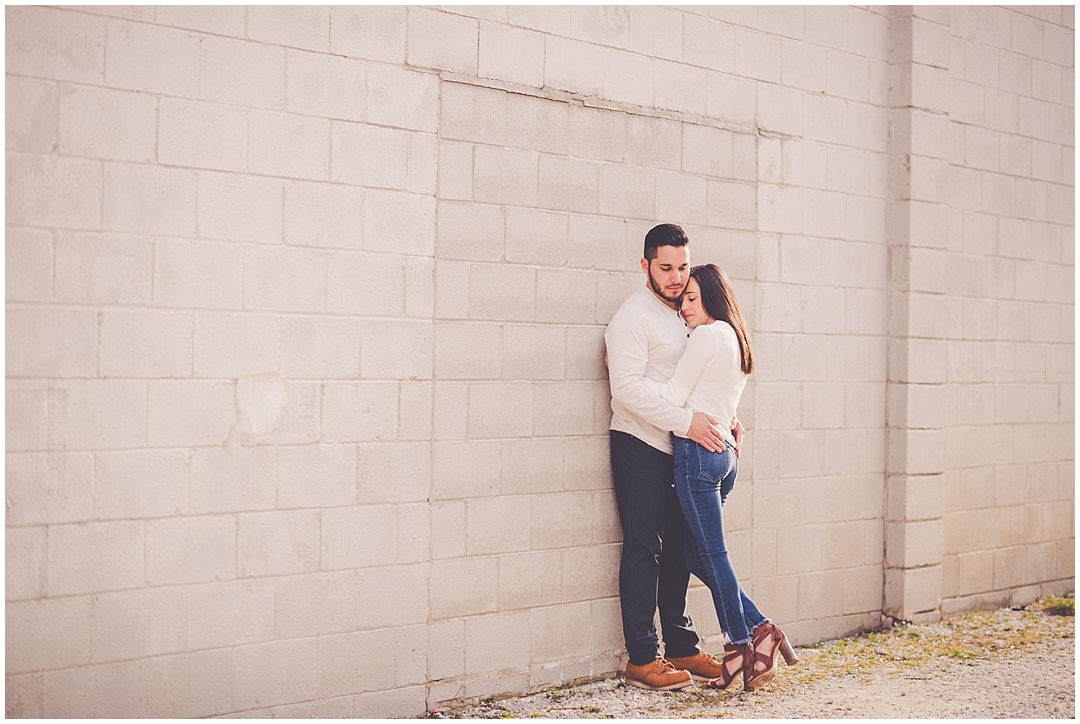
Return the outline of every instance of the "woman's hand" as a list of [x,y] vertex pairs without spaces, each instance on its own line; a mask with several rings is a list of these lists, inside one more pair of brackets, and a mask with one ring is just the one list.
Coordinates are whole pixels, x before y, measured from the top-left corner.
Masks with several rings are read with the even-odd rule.
[[744,436],[744,429],[737,417],[732,417],[732,424],[730,428],[735,440],[735,449],[737,460],[739,457],[742,443]]

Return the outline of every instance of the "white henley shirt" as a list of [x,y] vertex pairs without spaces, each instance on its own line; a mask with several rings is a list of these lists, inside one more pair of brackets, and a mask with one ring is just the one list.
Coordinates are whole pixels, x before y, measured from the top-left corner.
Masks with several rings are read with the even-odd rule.
[[686,437],[692,422],[692,411],[664,400],[655,385],[650,386],[649,381],[660,383],[670,379],[686,346],[689,329],[680,314],[663,302],[646,286],[629,297],[617,311],[607,326],[605,334],[608,356],[612,414],[610,429],[630,434],[662,452],[673,455],[673,446],[669,432]]

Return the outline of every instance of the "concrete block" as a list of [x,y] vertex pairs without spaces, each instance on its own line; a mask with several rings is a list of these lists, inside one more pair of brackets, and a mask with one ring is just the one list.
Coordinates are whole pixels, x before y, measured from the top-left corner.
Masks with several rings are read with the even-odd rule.
[[433,324],[427,321],[373,321],[363,324],[361,350],[361,375],[367,379],[430,379],[432,374]]
[[236,557],[237,541],[236,522],[234,518],[217,516],[198,516],[196,517],[165,519],[148,521],[146,525],[146,578],[152,585],[205,582],[215,580],[228,580],[236,577]]
[[300,249],[248,247],[245,251],[245,270],[244,287],[246,308],[303,312],[322,312],[325,308],[327,297],[327,255],[323,252]]
[[392,443],[367,443],[358,446],[357,468],[358,484],[357,501],[361,503],[406,502],[426,500],[429,496],[431,476],[431,464],[428,457],[428,444],[424,442],[407,443],[396,442]]
[[498,587],[498,559],[493,557],[469,558],[432,562],[431,567],[430,595],[431,599],[431,619],[438,620],[495,611],[497,607]]
[[236,542],[236,556],[237,574],[242,577],[274,576],[315,571],[320,567],[320,516],[318,511],[296,510],[246,514],[237,517]]
[[229,106],[164,98],[160,101],[157,146],[158,160],[164,164],[231,171],[245,170],[248,127],[247,114],[243,111]]
[[558,470],[564,459],[563,455],[564,439],[527,438],[519,440],[509,440],[502,443],[502,450],[500,492],[507,494],[524,494],[548,491],[558,491],[564,488],[563,479]]
[[46,590],[45,562],[47,556],[46,527],[19,527],[6,529],[5,597],[7,601],[13,601],[44,598]]
[[249,117],[248,164],[249,171],[266,175],[315,180],[325,180],[329,178],[330,155],[330,124],[327,120],[280,113],[254,112]]
[[820,45],[841,50],[847,48],[847,9],[838,7],[806,7],[805,12],[805,40]]
[[365,119],[366,97],[366,65],[361,61],[330,55],[289,50],[286,59],[286,108],[289,112],[328,118],[361,121]]
[[538,88],[544,86],[544,71],[545,35],[532,31],[494,23],[482,22],[479,27],[478,73],[480,77],[496,79]]
[[647,107],[653,107],[655,100],[655,62],[653,58],[606,47],[603,56],[604,78],[603,97],[613,101]]
[[192,314],[183,312],[110,311],[101,313],[100,374],[106,377],[188,377],[192,370]]
[[507,208],[506,213],[506,260],[514,262],[553,265],[561,265],[566,262],[567,252],[568,215],[527,209]]
[[398,426],[397,402],[398,386],[391,382],[329,382],[324,385],[323,404],[323,442],[363,442],[371,440],[390,440],[396,438]]
[[590,438],[571,438],[564,441],[564,464],[562,476],[564,488],[574,490],[602,490],[609,489],[608,483],[611,474],[608,453],[608,440],[604,437],[594,437]]
[[189,471],[188,452],[179,450],[147,450],[104,453],[99,453],[96,458],[95,473],[95,503],[96,517],[100,519],[165,517],[188,512],[188,491]]
[[409,8],[407,16],[407,61],[409,65],[450,71],[470,75],[476,75],[479,38],[479,28],[476,20],[453,15],[432,9],[420,8]]
[[565,103],[515,94],[508,94],[506,98],[506,124],[507,144],[513,147],[560,154],[566,154],[568,149],[568,109],[576,108]]
[[566,337],[563,329],[549,327],[509,325],[502,330],[505,343],[503,347],[502,379],[547,380],[562,379],[564,375],[566,355]]
[[537,270],[536,281],[536,318],[543,321],[573,323],[592,323],[596,321],[596,280],[595,275],[586,271],[545,269]]
[[352,631],[360,628],[360,613],[361,583],[357,570],[327,572],[275,578],[275,634],[278,640]]
[[755,122],[757,103],[757,85],[754,81],[721,73],[708,73],[707,112],[710,117],[725,119],[743,126],[751,126]]
[[199,83],[200,37],[189,32],[147,24],[122,21],[111,21],[107,24],[109,41],[105,46],[105,82],[109,86],[190,98],[198,97]]
[[613,7],[580,7],[570,9],[570,36],[592,43],[623,48],[627,48],[629,44],[630,26],[629,9]]
[[[408,182],[409,160],[409,134],[403,131],[353,123],[335,122],[331,124],[331,180],[360,185],[399,189],[405,188]],[[363,205],[358,205],[356,212],[361,214]]]
[[699,177],[675,172],[658,171],[655,175],[655,218],[679,219],[685,224],[705,224],[707,216],[706,198],[707,180]]
[[843,571],[842,576],[842,610],[844,614],[860,613],[865,612],[875,613],[880,612],[882,604],[883,572],[881,568],[876,566],[870,566]]
[[713,19],[684,13],[683,18],[682,38],[683,42],[682,59],[690,64],[729,73],[734,70],[734,28],[729,24]]
[[149,446],[182,445],[215,445],[223,443],[236,419],[235,406],[235,383],[215,381],[171,381],[161,380],[150,383],[147,395],[147,409],[146,438]]
[[733,133],[708,126],[684,125],[682,166],[685,171],[712,176],[729,178],[732,171],[732,145]]
[[9,224],[22,225],[96,229],[101,227],[102,213],[101,208],[102,188],[101,163],[77,159],[8,152],[6,173],[7,185],[6,198],[7,220]]
[[[499,325],[464,322],[438,324],[435,328],[435,375],[441,379],[496,379],[501,376],[502,344],[502,329]],[[480,355],[472,353],[476,349],[486,349],[488,354]]]
[[630,169],[612,164],[600,165],[599,182],[599,209],[602,214],[643,219],[655,218],[655,174],[649,169]]
[[[20,85],[18,80],[8,91],[9,99],[23,106],[21,113],[13,118],[9,109],[8,132],[8,148],[51,151],[54,146],[67,155],[134,161],[153,161],[155,157],[158,106],[154,98],[144,94],[76,86],[64,86],[58,97],[54,87],[51,94],[43,93],[38,84]],[[31,118],[35,119],[36,128],[19,129]],[[21,117],[33,114],[24,121]],[[12,99],[13,92],[20,94]]]
[[806,618],[813,616],[831,616],[840,615],[843,610],[843,589],[844,571],[822,571],[821,572],[799,573],[798,578],[799,600],[799,617]]
[[617,270],[625,269],[632,255],[627,250],[625,239],[625,223],[618,219],[570,214],[569,219],[567,253],[567,261],[571,267]]
[[196,217],[196,177],[193,171],[124,164],[106,164],[104,176],[104,199],[103,226],[107,229],[126,232],[184,236],[194,236]]
[[562,550],[562,602],[586,601],[617,596],[618,590],[618,575],[620,555],[620,546],[615,543],[610,545],[569,548]]
[[499,561],[499,610],[503,611],[549,605],[559,602],[560,598],[562,564],[561,559],[562,554],[557,551],[538,551],[500,556]]
[[503,496],[467,501],[466,506],[466,554],[472,556],[528,550],[530,545],[531,500],[525,496]]
[[280,47],[210,35],[202,38],[199,60],[199,81],[200,97],[204,100],[235,104],[240,106],[273,110],[284,110],[286,101],[286,50]]
[[823,526],[804,526],[789,527],[784,535],[777,537],[777,572],[781,574],[800,573],[804,571],[813,571],[822,569],[822,544]]
[[285,640],[239,647],[235,651],[236,673],[234,706],[241,708],[250,708],[257,705],[273,705],[314,699],[318,694],[318,639]]
[[193,648],[208,648],[225,645],[229,646],[271,640],[273,636],[275,587],[273,579],[217,582],[189,587],[188,599],[189,621],[186,643]]
[[538,154],[536,152],[513,149],[500,149],[477,145],[474,152],[474,168],[473,193],[476,200],[482,202],[523,206],[535,206],[537,201]]
[[93,519],[93,488],[94,482],[93,459],[89,454],[59,452],[49,453],[9,453],[7,455],[5,476],[8,524],[17,525],[85,521]]
[[491,672],[496,670],[528,665],[531,660],[532,637],[531,635],[530,612],[524,611],[468,619],[465,623],[466,661],[466,674],[475,674]]
[[302,445],[302,446],[282,448],[278,456],[278,505],[283,508],[316,508],[352,505],[356,498],[356,454],[354,445]]
[[277,493],[277,453],[275,449],[264,447],[240,448],[235,457],[221,448],[206,448],[193,450],[191,456],[190,504],[192,513],[218,513],[268,509],[275,505]]
[[757,192],[757,213],[759,230],[793,234],[802,234],[803,216],[802,210],[803,198],[803,190],[799,188],[768,184],[759,184]]
[[593,97],[600,97],[605,95],[604,49],[594,44],[551,35],[547,35],[545,42],[544,81],[545,86]]
[[440,258],[462,259],[481,261],[498,261],[502,259],[504,246],[504,230],[503,211],[499,207],[461,203],[443,202],[438,207],[436,245]]
[[139,717],[142,710],[141,664],[137,661],[124,662],[46,673],[43,677],[44,712],[51,717],[93,716],[98,717]]
[[366,693],[353,698],[353,708],[349,716],[365,718],[394,717],[419,717],[427,711],[427,688],[419,685],[406,688],[395,689],[391,691]]
[[467,201],[473,199],[473,147],[467,144],[445,141],[441,141],[439,145],[439,166],[438,193],[440,200],[460,200]]
[[588,492],[561,492],[534,497],[534,510],[532,516],[532,546],[534,550],[588,545],[593,542],[594,495]]
[[280,368],[283,376],[287,378],[319,379],[332,378],[354,378],[359,375],[361,330],[359,321],[355,319],[288,316],[281,321],[280,336]]
[[89,596],[8,603],[6,607],[6,627],[10,627],[11,635],[7,637],[6,656],[8,675],[40,670],[78,666],[85,666],[90,661],[90,635],[91,601]]
[[5,247],[5,296],[8,301],[50,301],[54,293],[54,259],[55,253],[52,233],[42,230],[8,228]]
[[388,689],[394,687],[395,657],[395,633],[392,629],[374,632],[359,632],[318,638],[318,697],[342,696],[371,690]]
[[[827,78],[832,79],[832,73],[826,74],[826,63],[827,53],[823,48],[794,40],[782,39],[782,58],[781,79],[784,85],[819,93],[825,91]],[[833,59],[836,54],[828,52],[829,70],[832,70]],[[839,86],[846,76],[840,75],[834,83]],[[837,95],[834,90],[830,88],[830,94]],[[866,79],[862,78],[864,85]]]
[[533,394],[535,410],[533,422],[534,435],[557,435],[590,434],[593,426],[593,400],[589,390],[594,386],[591,382],[534,383]]
[[533,647],[532,656],[534,661],[552,661],[586,655],[589,651],[589,642],[581,633],[589,628],[591,620],[591,605],[588,601],[574,604],[534,609],[532,613],[532,637]]
[[575,157],[610,161],[618,163],[622,162],[629,152],[628,135],[628,115],[604,109],[572,106],[569,110],[569,146],[570,154]]
[[473,318],[491,317],[508,321],[533,321],[537,316],[537,297],[533,295],[537,285],[537,272],[534,268],[517,265],[476,264],[471,267],[469,290],[469,316]]
[[91,629],[91,660],[95,663],[131,659],[182,651],[188,647],[188,589],[184,587],[161,587],[153,589],[137,589],[100,594],[93,597]]
[[106,449],[139,447],[143,445],[146,432],[146,408],[147,396],[146,383],[137,381],[73,380],[60,385],[54,384],[49,393],[49,445],[70,449]]
[[[334,253],[328,259],[327,307],[329,311],[344,314],[379,315],[396,316],[402,313],[405,298],[404,275],[405,258],[399,255],[392,255],[362,252],[358,253]],[[356,280],[371,274],[380,280],[379,288],[357,288]]]
[[465,503],[458,501],[436,502],[431,505],[430,518],[431,548],[431,555],[433,560],[448,558],[457,558],[463,556],[465,552]]
[[373,190],[366,191],[364,210],[364,249],[382,252],[401,252],[429,257],[435,249],[435,197],[397,191]]
[[165,8],[154,16],[158,24],[177,27],[233,37],[241,37],[245,34],[246,14],[240,7],[209,7],[205,8],[172,6]]
[[370,64],[367,68],[367,122],[394,126],[394,128],[432,132],[437,129],[442,131],[438,117],[440,106],[440,85],[437,77],[425,72]]
[[438,442],[434,444],[433,462],[434,466],[433,499],[440,500],[489,496],[500,491],[501,442],[471,441]]
[[203,173],[198,175],[199,196],[197,207],[197,219],[199,236],[209,238],[266,243],[280,243],[282,236],[283,185],[280,180],[225,174]]
[[286,244],[351,249],[359,249],[363,245],[366,199],[363,189],[333,184],[320,184],[301,182],[285,183],[283,226],[283,237]]
[[234,309],[242,306],[243,250],[223,245],[179,241],[156,241],[153,285],[156,303],[163,306]]
[[173,717],[188,716],[206,716],[226,713],[232,710],[237,666],[234,649],[216,649],[204,651],[150,659],[146,663],[147,671],[144,710],[147,716]]
[[507,114],[507,92],[456,83],[448,83],[441,90],[440,137],[448,139],[488,143],[500,145],[506,142]]
[[105,23],[100,17],[51,9],[26,7],[13,11],[5,17],[10,29],[11,42],[7,55],[11,57],[6,67],[11,74],[95,84],[100,84],[104,78],[105,42]]
[[782,41],[780,37],[740,27],[735,29],[735,59],[734,70],[736,75],[778,84],[782,79]]
[[[599,206],[599,183],[600,165],[589,161],[543,156],[539,160],[538,176],[539,186],[537,201],[539,206],[547,209],[597,213]],[[610,177],[611,193],[618,193],[617,179]],[[617,199],[611,199],[612,203],[625,205],[626,201]],[[647,189],[639,188],[642,193],[647,193]]]
[[674,9],[651,7],[629,7],[629,28],[628,47],[631,51],[675,61],[683,61],[683,35],[684,13]]
[[330,8],[311,6],[302,7],[264,6],[255,9],[248,13],[247,34],[249,38],[270,43],[326,52],[330,48]]
[[44,692],[43,677],[40,673],[31,675],[7,675],[5,683],[5,712],[7,717],[12,718],[20,717],[24,718],[39,717],[43,716],[44,702]]
[[401,65],[405,63],[406,32],[406,9],[402,7],[353,6],[349,7],[331,7],[330,12],[330,53]]
[[48,552],[47,588],[50,596],[77,594],[136,587],[144,583],[144,528],[142,523],[125,521],[58,526],[50,529]]
[[533,408],[533,386],[527,382],[499,382],[497,383],[477,383],[470,385],[468,415],[468,425],[469,437],[482,439],[530,436],[533,432],[534,417]]
[[5,358],[9,375],[15,377],[62,377],[93,376],[95,372],[98,342],[97,316],[93,311],[41,308],[9,309],[7,339],[10,344]]
[[705,114],[707,103],[707,73],[704,69],[691,67],[681,63],[656,60],[654,67],[655,90],[654,95],[654,103],[655,107],[699,116]]

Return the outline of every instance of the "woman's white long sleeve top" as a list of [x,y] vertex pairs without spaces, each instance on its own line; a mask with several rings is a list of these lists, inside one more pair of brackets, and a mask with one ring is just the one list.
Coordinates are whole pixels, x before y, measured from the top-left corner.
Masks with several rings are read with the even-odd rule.
[[741,352],[735,330],[726,322],[717,320],[709,324],[701,324],[693,330],[671,379],[664,383],[646,380],[648,386],[654,386],[665,401],[692,411],[702,411],[718,419],[716,429],[729,443],[735,444],[729,425],[735,414],[748,376],[741,370]]

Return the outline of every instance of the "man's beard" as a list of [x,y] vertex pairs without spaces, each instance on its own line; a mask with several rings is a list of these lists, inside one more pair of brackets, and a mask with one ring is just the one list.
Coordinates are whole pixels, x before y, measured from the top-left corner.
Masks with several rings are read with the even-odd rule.
[[649,285],[652,291],[666,301],[677,304],[681,297],[681,293],[673,297],[670,297],[665,294],[661,288],[655,281],[650,272],[648,276]]

